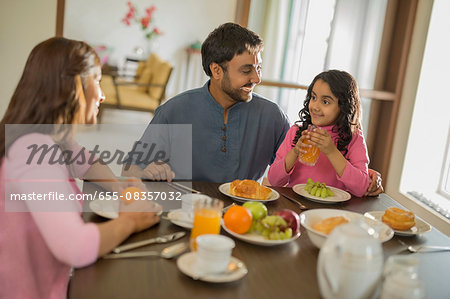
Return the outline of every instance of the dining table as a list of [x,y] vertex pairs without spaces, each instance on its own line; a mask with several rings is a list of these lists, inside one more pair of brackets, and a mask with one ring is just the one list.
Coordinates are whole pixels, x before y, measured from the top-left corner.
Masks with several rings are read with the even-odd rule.
[[[182,273],[177,266],[177,257],[170,259],[158,257],[147,257],[120,259],[107,259],[99,258],[94,264],[74,270],[69,283],[68,298],[234,298],[321,298],[318,282],[317,269],[319,250],[310,240],[305,228],[300,226],[301,236],[291,242],[275,246],[263,246],[249,243],[233,237],[222,229],[220,233],[232,238],[236,243],[231,255],[243,262],[249,271],[245,276],[235,281],[214,283],[194,279]],[[450,246],[450,238],[431,226],[431,230],[425,233],[411,236],[394,235],[390,240],[382,243],[384,262],[389,257],[395,255],[414,255],[419,261],[419,277],[425,285],[426,298],[450,298],[450,251],[423,253],[412,253],[406,250],[407,245],[427,245]],[[405,208],[383,192],[375,197],[352,197],[347,201],[330,204],[313,201],[296,193],[290,187],[270,187],[280,194],[279,199],[265,203],[270,215],[280,209],[289,209],[300,214],[307,210],[323,208],[346,210],[363,214],[369,211],[383,211],[390,207]],[[189,242],[189,229],[175,225],[164,217],[168,211],[164,211],[159,224],[139,233],[134,234],[123,242],[127,244],[180,231],[187,232],[184,237],[174,242]],[[219,183],[201,182],[188,182],[196,190],[211,197],[223,200],[225,206],[235,203],[243,204],[221,192]],[[82,218],[87,222],[101,223],[108,220],[87,209]],[[83,193],[92,193],[102,188],[91,182],[84,182]],[[134,250],[153,250],[160,251],[172,243],[166,244],[154,244]]]

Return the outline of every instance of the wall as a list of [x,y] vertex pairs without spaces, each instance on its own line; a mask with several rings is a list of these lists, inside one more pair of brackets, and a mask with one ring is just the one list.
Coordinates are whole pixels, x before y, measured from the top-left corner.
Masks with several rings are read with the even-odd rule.
[[2,0],[0,3],[0,60],[1,69],[0,76],[0,117],[2,117],[5,111],[23,70],[27,58],[32,48],[38,43],[55,35],[56,21],[56,0],[50,0],[31,1],[23,0]]
[[[187,59],[185,48],[197,40],[203,41],[212,30],[222,23],[233,21],[236,7],[236,0],[224,0],[220,1],[202,0],[155,0],[149,1],[137,0],[131,2],[143,13],[145,9],[151,5],[155,5],[154,19],[155,25],[165,34],[159,37],[155,51],[163,58],[171,62],[175,67],[167,91],[168,96],[172,96],[178,93],[183,89],[181,77],[185,75],[182,71]],[[114,48],[111,57],[111,64],[121,65],[125,57],[132,55],[136,47],[145,45],[145,39],[138,25],[128,27],[120,22],[128,10],[127,0],[99,0],[95,1],[85,0],[66,0],[64,32],[65,37],[83,40],[91,44],[104,44]]]

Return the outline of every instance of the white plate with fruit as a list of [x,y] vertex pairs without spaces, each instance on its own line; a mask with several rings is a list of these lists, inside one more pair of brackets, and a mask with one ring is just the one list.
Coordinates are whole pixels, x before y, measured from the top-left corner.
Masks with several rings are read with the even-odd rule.
[[338,188],[326,186],[326,184],[312,181],[312,179],[308,179],[307,184],[297,184],[292,187],[293,191],[298,194],[313,201],[324,203],[331,203],[329,204],[344,202],[350,200],[351,195],[347,192]]
[[296,239],[300,236],[300,227],[298,214],[293,211],[285,209],[276,212],[272,215],[268,215],[267,208],[260,202],[245,202],[242,206],[236,205],[230,208],[224,215],[222,226],[225,231],[234,237],[241,240],[252,244],[264,246],[274,246],[288,243]]

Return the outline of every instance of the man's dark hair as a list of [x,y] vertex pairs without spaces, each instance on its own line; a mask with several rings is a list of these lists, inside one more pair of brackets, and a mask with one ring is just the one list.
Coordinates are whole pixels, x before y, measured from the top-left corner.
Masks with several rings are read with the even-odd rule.
[[235,23],[225,23],[210,33],[202,45],[201,52],[203,69],[208,76],[213,76],[209,67],[212,62],[219,64],[222,68],[226,69],[226,62],[230,61],[235,55],[239,55],[246,51],[248,51],[253,54],[263,50],[263,42],[259,35]]

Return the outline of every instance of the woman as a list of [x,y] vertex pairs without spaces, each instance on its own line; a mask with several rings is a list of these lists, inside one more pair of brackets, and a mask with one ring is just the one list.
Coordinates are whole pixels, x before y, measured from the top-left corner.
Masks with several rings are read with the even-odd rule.
[[120,183],[108,167],[99,163],[80,159],[73,163],[51,163],[51,156],[46,154],[40,162],[36,159],[30,160],[29,146],[57,146],[57,155],[68,149],[77,152],[82,148],[70,141],[71,129],[64,125],[81,124],[95,124],[99,106],[105,97],[100,87],[101,69],[99,57],[91,47],[83,42],[60,38],[51,38],[37,45],[32,51],[27,61],[24,71],[1,122],[0,137],[1,160],[0,193],[0,298],[66,298],[70,267],[82,267],[95,262],[97,258],[110,251],[133,233],[141,231],[159,222],[158,216],[153,212],[139,212],[119,213],[119,218],[99,224],[84,223],[81,217],[81,201],[67,200],[56,202],[31,200],[11,201],[12,194],[30,196],[38,194],[63,194],[66,199],[80,192],[72,177],[91,178],[100,178],[111,183],[102,183],[112,191],[120,192],[129,184],[137,184],[136,182]]

